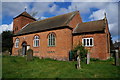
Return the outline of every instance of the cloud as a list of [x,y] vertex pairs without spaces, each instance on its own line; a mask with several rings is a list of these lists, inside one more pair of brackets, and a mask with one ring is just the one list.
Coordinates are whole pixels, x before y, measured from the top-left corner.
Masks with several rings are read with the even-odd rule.
[[51,10],[52,12],[50,5],[54,4],[51,2],[35,2],[33,3],[32,4],[32,9],[31,7],[30,11],[27,12],[37,12],[38,14],[37,13],[36,17],[40,17],[43,16],[44,13],[50,11]]
[[105,10],[103,9],[96,11],[91,14],[89,18],[92,20],[99,20],[104,18],[104,16]]
[[2,33],[4,31],[12,31],[13,29],[13,22],[10,24],[6,24],[0,25],[0,33]]
[[47,18],[49,17],[44,17],[43,15],[40,19],[42,20]]
[[54,13],[57,9],[59,7],[55,4],[53,4],[51,8],[49,10],[50,13]]
[[[85,0],[81,2],[80,1],[76,2],[72,1],[70,6],[67,7],[69,8],[64,8],[57,5],[53,2],[32,2],[34,3],[28,2],[17,2],[19,3],[11,2],[3,2],[2,4],[3,12],[2,10],[3,17],[8,16],[14,16],[19,14],[24,11],[26,5],[27,7],[27,13],[28,11],[31,15],[33,12],[37,12],[37,13],[35,17],[36,18],[40,18],[44,19],[47,17],[43,15],[46,13],[50,13],[54,15],[58,15],[66,13],[73,11],[77,10],[76,9],[80,11],[80,14],[84,15],[89,14],[89,15],[88,19],[92,20],[96,20],[103,19],[104,17],[104,12],[108,13],[107,14],[107,18],[109,23],[109,29],[114,40],[115,40],[115,36],[119,35],[118,34],[116,30],[117,30],[118,26],[117,23],[118,25],[118,4],[113,2],[117,2],[120,0],[103,0],[105,1],[101,0],[104,2],[98,2],[95,0],[86,0],[85,2]],[[93,8],[97,9],[93,12],[91,12]],[[22,0],[18,0],[20,1]],[[53,6],[50,6],[51,5]]]
[[[110,3],[108,0],[104,0],[108,2],[106,2],[102,1],[104,2],[94,2],[94,0],[86,0],[87,2],[72,2],[68,9],[70,10],[68,11],[72,11],[76,10],[76,6],[78,11],[79,9],[80,14],[83,15],[88,15],[86,14],[90,15],[89,14],[91,15],[87,18],[91,20],[91,21],[96,20],[98,20],[103,19],[105,15],[104,14],[106,11],[108,23],[109,25],[109,29],[111,34],[113,38],[113,40],[115,40],[118,38],[116,36],[120,35],[119,33],[118,35],[118,3],[113,2],[113,0],[110,0]],[[90,10],[92,9],[95,9],[95,11]],[[115,0],[117,1],[119,0]],[[92,2],[90,2],[88,1],[90,1]]]
[[54,3],[52,2],[32,2],[34,3],[30,2],[3,2],[2,5],[2,11],[3,17],[8,16],[13,16],[14,17],[21,13],[25,10],[25,7],[27,7],[27,12],[31,14],[34,12],[35,12],[39,13],[34,17],[38,17],[43,16],[44,13],[52,9],[48,6]]
[[91,14],[89,18],[91,18],[91,20],[96,20],[103,19],[105,15],[104,14],[105,11],[107,15],[108,24],[110,32],[114,41],[118,39],[118,37],[115,37],[119,35],[120,35],[119,33],[118,35],[118,4],[116,3],[106,3],[108,4],[104,5],[104,7],[100,7],[99,5],[99,10],[95,11]]
[[[3,16],[17,16],[19,14],[24,11],[26,5],[27,7],[28,5],[28,4],[24,2],[18,2],[20,3],[16,2],[3,2],[2,5],[2,12]],[[8,15],[8,13],[9,13],[9,14]]]

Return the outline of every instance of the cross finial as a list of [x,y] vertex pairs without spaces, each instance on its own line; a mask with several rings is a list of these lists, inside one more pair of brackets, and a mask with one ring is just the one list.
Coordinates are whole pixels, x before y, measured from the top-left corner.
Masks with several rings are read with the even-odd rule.
[[105,11],[104,14],[105,18],[104,16],[105,24],[107,22],[106,13]]
[[106,19],[106,12],[104,12],[104,15]]
[[25,12],[27,8],[25,5]]
[[77,11],[77,6],[75,6],[75,10]]

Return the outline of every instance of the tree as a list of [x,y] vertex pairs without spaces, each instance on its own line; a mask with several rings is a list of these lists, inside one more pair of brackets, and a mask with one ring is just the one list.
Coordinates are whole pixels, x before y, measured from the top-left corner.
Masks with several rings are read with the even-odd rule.
[[13,35],[12,31],[3,31],[2,36],[2,52],[6,51],[10,51],[8,52],[12,53],[13,41],[12,37]]

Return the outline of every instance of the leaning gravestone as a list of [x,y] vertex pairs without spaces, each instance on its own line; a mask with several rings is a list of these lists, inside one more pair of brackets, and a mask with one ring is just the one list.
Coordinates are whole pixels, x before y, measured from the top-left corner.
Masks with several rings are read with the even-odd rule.
[[22,56],[22,49],[19,49],[18,52],[18,56]]
[[32,49],[28,49],[26,53],[27,53],[27,55],[26,60],[29,61],[33,60],[33,50]]

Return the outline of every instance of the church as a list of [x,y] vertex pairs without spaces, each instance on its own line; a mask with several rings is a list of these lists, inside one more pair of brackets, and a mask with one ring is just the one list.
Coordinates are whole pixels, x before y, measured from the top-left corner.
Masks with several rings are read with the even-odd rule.
[[110,56],[110,42],[111,36],[109,31],[108,24],[106,16],[103,19],[94,21],[86,22],[82,22],[82,19],[80,15],[79,11],[76,11],[60,15],[41,20],[38,21],[25,11],[13,18],[13,34],[14,32],[13,41],[14,44],[12,50],[12,54],[13,56],[17,56],[18,54],[18,50],[22,49],[22,55],[26,55],[26,51],[29,49],[32,49],[33,51],[33,56],[36,56],[40,58],[50,58],[58,60],[68,61],[69,59],[69,54],[72,49],[79,44],[82,44],[85,48],[89,50],[91,59],[92,58],[96,58],[101,60],[105,60],[109,58]]

